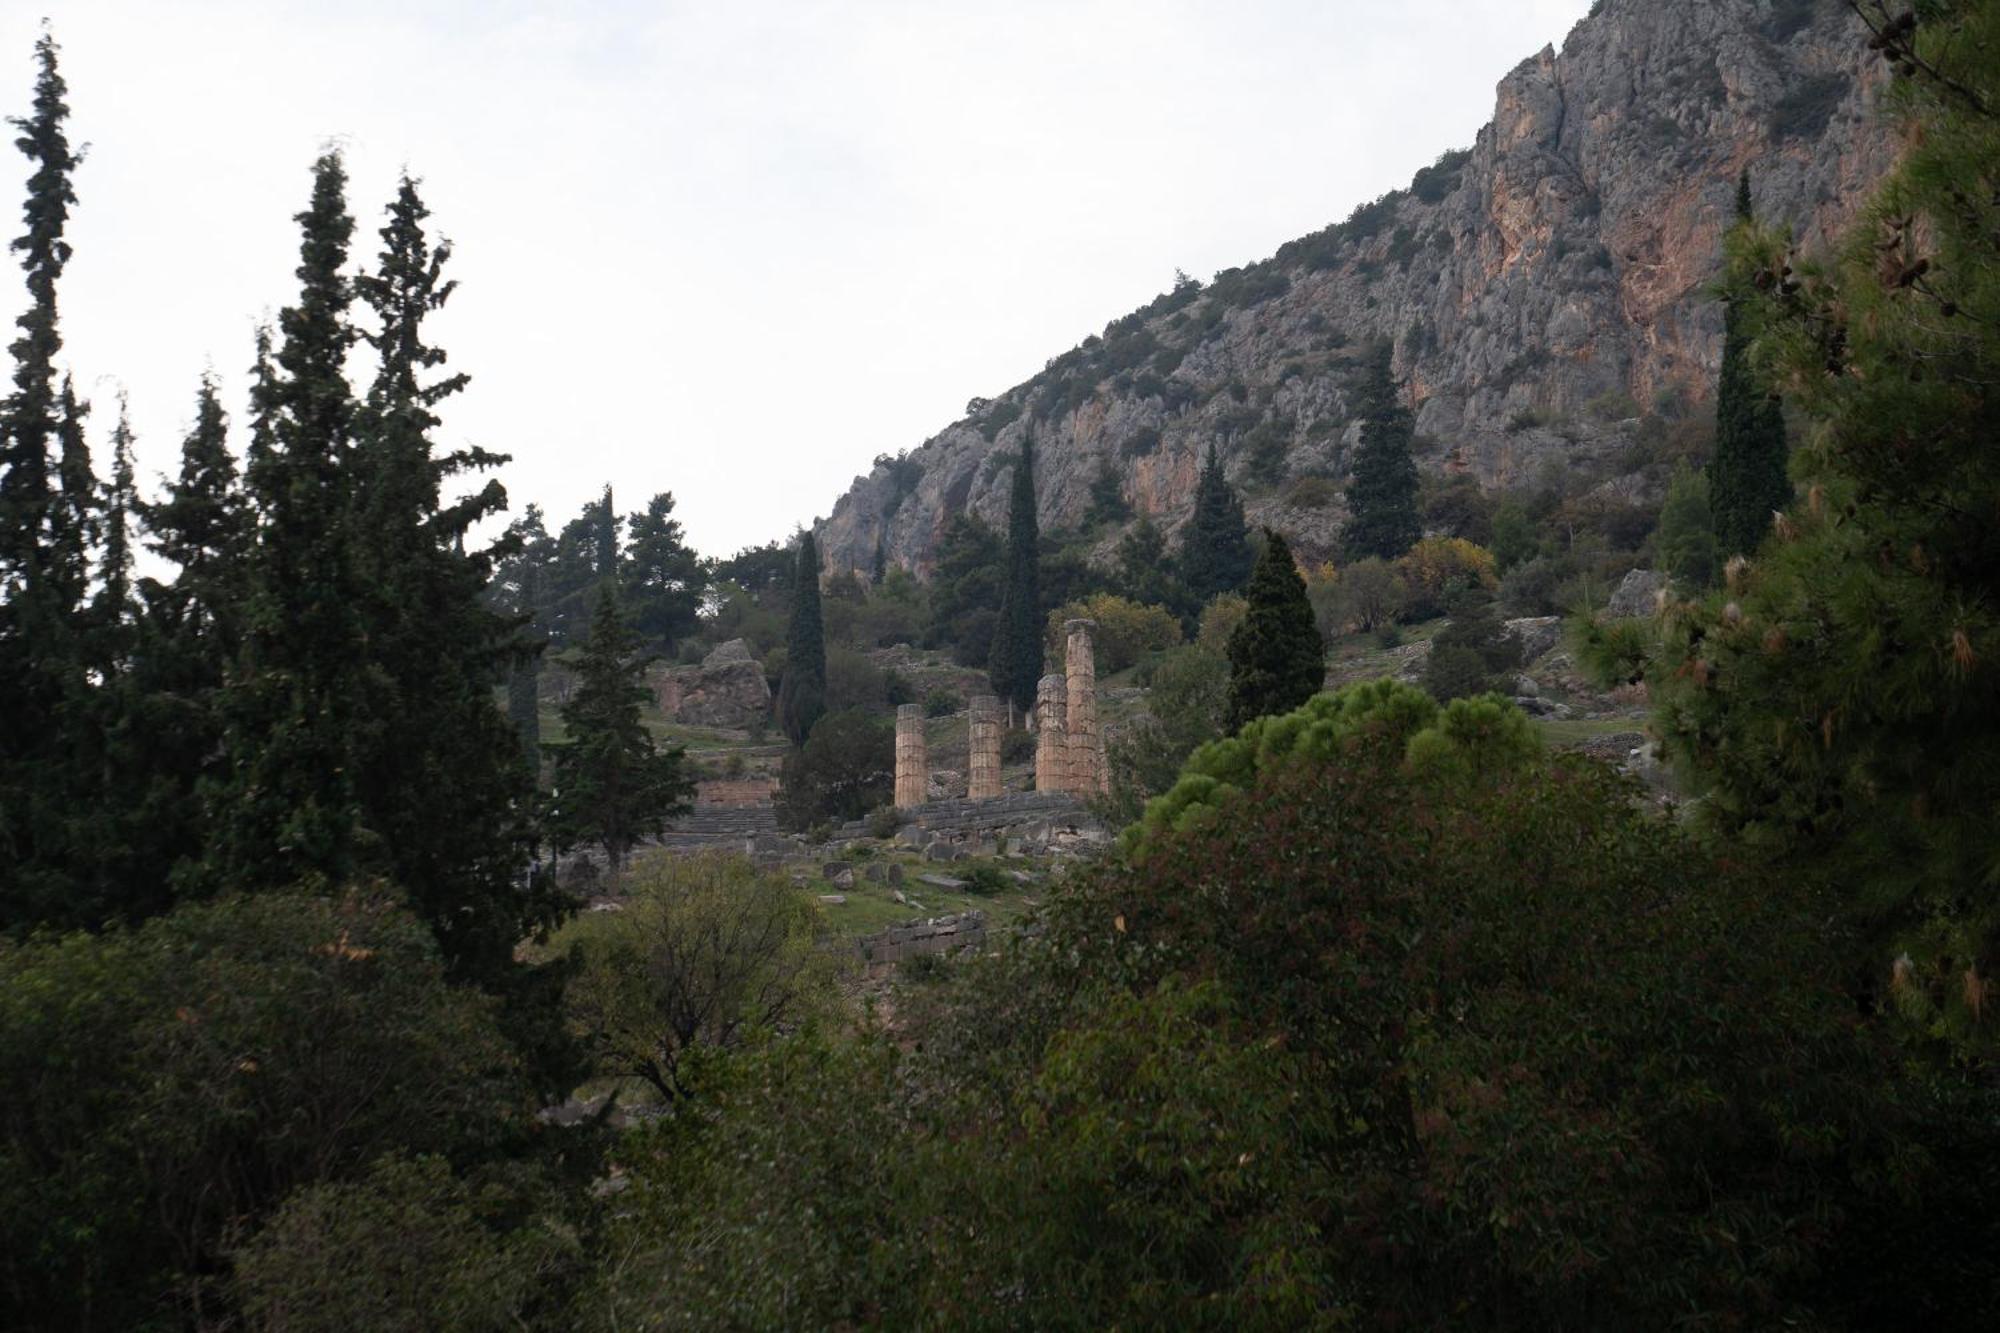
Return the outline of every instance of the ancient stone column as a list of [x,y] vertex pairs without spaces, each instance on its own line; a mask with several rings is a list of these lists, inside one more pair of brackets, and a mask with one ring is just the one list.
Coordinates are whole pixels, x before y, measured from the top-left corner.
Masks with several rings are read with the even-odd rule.
[[1065,726],[1065,679],[1060,673],[1043,676],[1038,683],[1036,710],[1036,790],[1040,792],[1068,791],[1068,755]]
[[1002,795],[1000,702],[996,696],[980,695],[970,699],[969,715],[968,798],[974,800],[992,799]]
[[1068,757],[1069,790],[1081,796],[1091,796],[1105,789],[1106,773],[1098,724],[1093,637],[1095,622],[1085,619],[1065,621],[1067,698],[1065,723]]
[[899,705],[896,721],[895,754],[895,806],[900,809],[908,809],[926,803],[929,775],[924,727],[924,710],[920,704]]

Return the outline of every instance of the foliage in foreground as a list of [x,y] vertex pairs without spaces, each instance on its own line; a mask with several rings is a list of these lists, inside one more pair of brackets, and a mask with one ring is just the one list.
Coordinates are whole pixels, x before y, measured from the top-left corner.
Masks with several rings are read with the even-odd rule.
[[[1975,1131],[1968,1105],[1941,1117],[1848,1004],[1821,901],[1802,885],[1748,876],[1703,854],[1605,768],[1521,743],[1526,721],[1494,701],[1438,708],[1417,691],[1382,683],[1261,723],[1230,743],[1241,787],[1207,790],[1206,815],[1151,829],[1140,854],[1081,874],[1048,909],[1042,934],[897,999],[915,1042],[805,1035],[709,1068],[689,1113],[626,1145],[632,1188],[600,1297],[622,1326],[1333,1327],[1361,1323],[1470,1327],[1714,1326],[1879,1319],[1893,1300],[1920,1318],[1960,1318],[1984,1297],[1992,1228],[1962,1191],[1942,1214],[1904,1203],[1926,1184],[1947,1188],[1928,1155]],[[1871,1292],[1857,1257],[1951,1253],[1946,1277],[1926,1292]]]
[[133,930],[42,937],[0,949],[0,1304],[10,1325],[134,1327],[213,1307],[227,1248],[296,1188],[355,1176],[385,1152],[461,1155],[493,1152],[525,1131],[533,1104],[516,1055],[500,1032],[497,1000],[448,984],[431,932],[385,895],[355,892],[336,899],[276,892],[185,907]]
[[1785,235],[1745,229],[1731,243],[1736,304],[1765,377],[1797,405],[1807,436],[1795,464],[1807,491],[1748,562],[1731,562],[1723,591],[1670,609],[1647,678],[1659,701],[1658,730],[1699,789],[1711,827],[1737,847],[1792,867],[1820,867],[1849,887],[1843,906],[1866,929],[1864,966],[1876,1001],[1904,1010],[1920,1030],[1987,1059],[1995,1052],[1994,977],[2000,970],[2000,530],[2000,471],[1993,448],[2000,429],[2000,89],[2000,3],[1958,0],[1892,23],[1874,43],[1901,71],[1892,96],[1911,131],[1909,151],[1836,255],[1820,263],[1790,253]]

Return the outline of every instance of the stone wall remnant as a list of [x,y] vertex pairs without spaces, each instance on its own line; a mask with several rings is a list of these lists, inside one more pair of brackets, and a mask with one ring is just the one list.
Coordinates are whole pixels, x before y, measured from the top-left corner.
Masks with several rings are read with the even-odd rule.
[[923,707],[917,703],[898,706],[896,722],[895,749],[895,804],[898,809],[909,809],[923,804],[927,799],[929,778]]

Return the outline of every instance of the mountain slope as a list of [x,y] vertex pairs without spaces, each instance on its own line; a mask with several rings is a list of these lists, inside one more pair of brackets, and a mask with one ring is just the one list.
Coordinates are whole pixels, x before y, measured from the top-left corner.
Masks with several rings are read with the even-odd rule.
[[[1892,161],[1895,145],[1871,112],[1877,79],[1861,24],[1839,0],[1603,0],[1556,51],[1547,47],[1500,81],[1494,117],[1468,151],[1448,153],[1403,190],[1361,207],[1345,222],[1284,246],[1271,259],[1173,290],[1052,361],[1040,376],[986,401],[901,460],[881,459],[816,527],[828,570],[870,570],[879,544],[890,563],[925,572],[946,522],[965,508],[992,522],[1004,513],[1010,456],[1030,428],[1036,438],[1042,526],[1081,529],[1095,480],[1110,472],[1129,506],[1174,528],[1186,517],[1202,452],[1216,443],[1255,520],[1283,529],[1310,559],[1332,551],[1342,513],[1284,485],[1299,476],[1344,479],[1359,425],[1349,420],[1347,387],[1356,350],[1371,337],[1394,338],[1396,374],[1409,383],[1426,471],[1468,471],[1489,487],[1525,483],[1552,465],[1615,477],[1644,413],[1708,399],[1720,356],[1721,312],[1705,290],[1715,276],[1739,170],[1750,168],[1759,216],[1788,223],[1809,244],[1836,232]],[[1644,492],[1648,478],[1627,476],[1625,493]]]

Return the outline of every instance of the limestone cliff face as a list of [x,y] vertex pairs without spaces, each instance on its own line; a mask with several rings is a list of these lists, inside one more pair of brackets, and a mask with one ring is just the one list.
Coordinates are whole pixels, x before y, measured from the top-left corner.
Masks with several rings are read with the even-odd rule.
[[1468,152],[1450,153],[1401,190],[1262,262],[1169,294],[1052,361],[1039,377],[985,402],[908,455],[857,480],[816,529],[828,570],[870,569],[878,543],[891,563],[926,573],[945,524],[962,509],[1002,522],[1012,455],[1030,428],[1037,443],[1040,518],[1045,528],[1081,528],[1098,477],[1112,473],[1129,505],[1172,529],[1187,517],[1201,455],[1213,442],[1249,498],[1251,518],[1284,530],[1310,557],[1332,549],[1342,516],[1337,504],[1298,508],[1287,478],[1344,478],[1359,428],[1347,415],[1354,352],[1369,338],[1390,336],[1416,411],[1423,468],[1470,472],[1489,487],[1527,481],[1552,462],[1613,472],[1634,413],[1666,401],[1699,402],[1710,397],[1720,355],[1721,311],[1705,290],[1716,276],[1739,171],[1749,166],[1759,217],[1786,223],[1809,245],[1836,233],[1892,162],[1896,145],[1873,109],[1880,80],[1865,48],[1866,31],[1839,0],[1605,0],[1564,42],[1525,61],[1499,83],[1495,115]]

